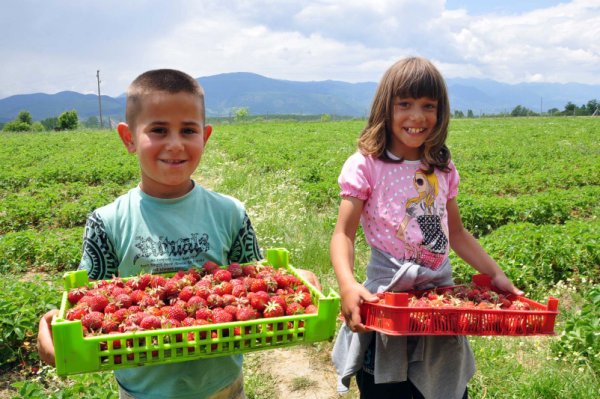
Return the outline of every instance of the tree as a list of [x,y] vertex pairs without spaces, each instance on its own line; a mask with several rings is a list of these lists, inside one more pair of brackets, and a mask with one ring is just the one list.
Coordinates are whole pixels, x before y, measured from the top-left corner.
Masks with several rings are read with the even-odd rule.
[[3,126],[3,131],[15,132],[19,132],[30,131],[31,129],[31,125],[27,123],[18,120],[14,120],[7,123]]
[[236,121],[242,120],[249,116],[250,113],[248,108],[246,107],[240,107],[234,109],[234,116]]
[[51,131],[58,127],[58,118],[56,117],[50,117],[40,121],[41,123],[47,131]]
[[100,126],[98,117],[94,116],[90,116],[84,123],[84,126],[88,128],[97,128]]
[[595,99],[593,100],[591,100],[586,104],[587,112],[588,115],[593,115],[596,110],[600,105],[599,101]]
[[58,124],[57,128],[60,130],[73,130],[77,128],[78,124],[78,116],[75,110],[66,111],[61,114],[58,118]]
[[467,113],[467,117],[470,118],[474,118],[474,114],[472,110],[470,109],[468,109]]
[[521,105],[517,105],[511,112],[511,116],[517,117],[526,116],[532,116],[539,115],[534,112],[526,107],[525,107]]
[[552,108],[548,109],[547,113],[551,115],[558,114],[560,113],[560,110],[557,108]]
[[321,122],[330,122],[332,120],[332,116],[329,114],[322,114],[321,117]]
[[32,117],[29,111],[21,111],[18,115],[16,120],[22,122],[27,123],[25,124],[31,125],[33,121],[32,122]]
[[464,118],[465,115],[464,114],[461,110],[455,110],[454,113],[454,117],[457,118]]

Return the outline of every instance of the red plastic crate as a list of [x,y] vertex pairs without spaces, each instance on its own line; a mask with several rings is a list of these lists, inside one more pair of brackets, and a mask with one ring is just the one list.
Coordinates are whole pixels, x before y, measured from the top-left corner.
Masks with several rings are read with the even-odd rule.
[[[408,306],[411,293],[404,292],[398,293],[388,292],[377,295],[383,300],[375,303],[364,302],[361,306],[361,315],[363,324],[369,329],[389,335],[483,335],[506,336],[554,335],[555,320],[558,313],[558,299],[549,296],[547,306],[521,296],[508,295],[509,300],[518,300],[530,304],[531,310],[486,309],[458,307],[416,307]],[[482,275],[475,275],[472,279],[474,284],[494,289],[488,276]],[[434,290],[438,290],[449,287],[440,287]]]

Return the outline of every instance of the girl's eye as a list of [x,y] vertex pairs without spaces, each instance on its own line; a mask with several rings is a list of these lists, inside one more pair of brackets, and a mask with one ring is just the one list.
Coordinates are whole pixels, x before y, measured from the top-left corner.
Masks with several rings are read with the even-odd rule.
[[401,101],[402,102],[397,102],[396,105],[397,106],[401,108],[408,108],[410,105],[410,103]]

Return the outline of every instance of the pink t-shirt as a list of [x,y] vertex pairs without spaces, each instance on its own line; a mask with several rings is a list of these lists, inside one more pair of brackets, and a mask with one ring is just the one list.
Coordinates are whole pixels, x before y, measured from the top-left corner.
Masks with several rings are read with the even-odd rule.
[[361,224],[368,244],[399,259],[409,260],[436,270],[447,257],[449,251],[448,226],[446,203],[458,194],[459,175],[453,163],[449,163],[450,172],[443,172],[436,169],[430,176],[421,171],[422,161],[385,162],[370,156],[365,156],[357,152],[348,158],[343,167],[338,180],[341,191],[341,196],[358,198],[365,201],[361,217]]

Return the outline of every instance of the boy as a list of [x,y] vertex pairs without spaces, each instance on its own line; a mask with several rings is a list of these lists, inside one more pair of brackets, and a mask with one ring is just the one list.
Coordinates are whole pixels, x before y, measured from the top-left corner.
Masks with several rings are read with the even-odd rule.
[[[262,258],[254,230],[242,204],[233,198],[206,190],[194,182],[191,177],[198,165],[213,128],[205,123],[204,93],[198,82],[186,74],[173,70],[153,70],[142,74],[132,82],[127,92],[126,122],[118,125],[119,136],[129,152],[137,154],[141,172],[141,184],[114,202],[95,211],[88,218],[85,231],[83,255],[79,268],[87,270],[90,278],[95,280],[109,278],[114,275],[125,277],[143,273],[161,273],[189,268],[193,264],[201,265],[208,260],[221,264],[250,262]],[[201,398],[244,398],[241,354],[169,364],[125,369],[115,371],[121,398],[153,399],[158,398],[196,399]],[[51,311],[42,318],[38,338],[40,358],[50,364],[55,363],[51,332],[51,320],[56,311]],[[305,276],[315,283],[314,274],[305,271]]]

